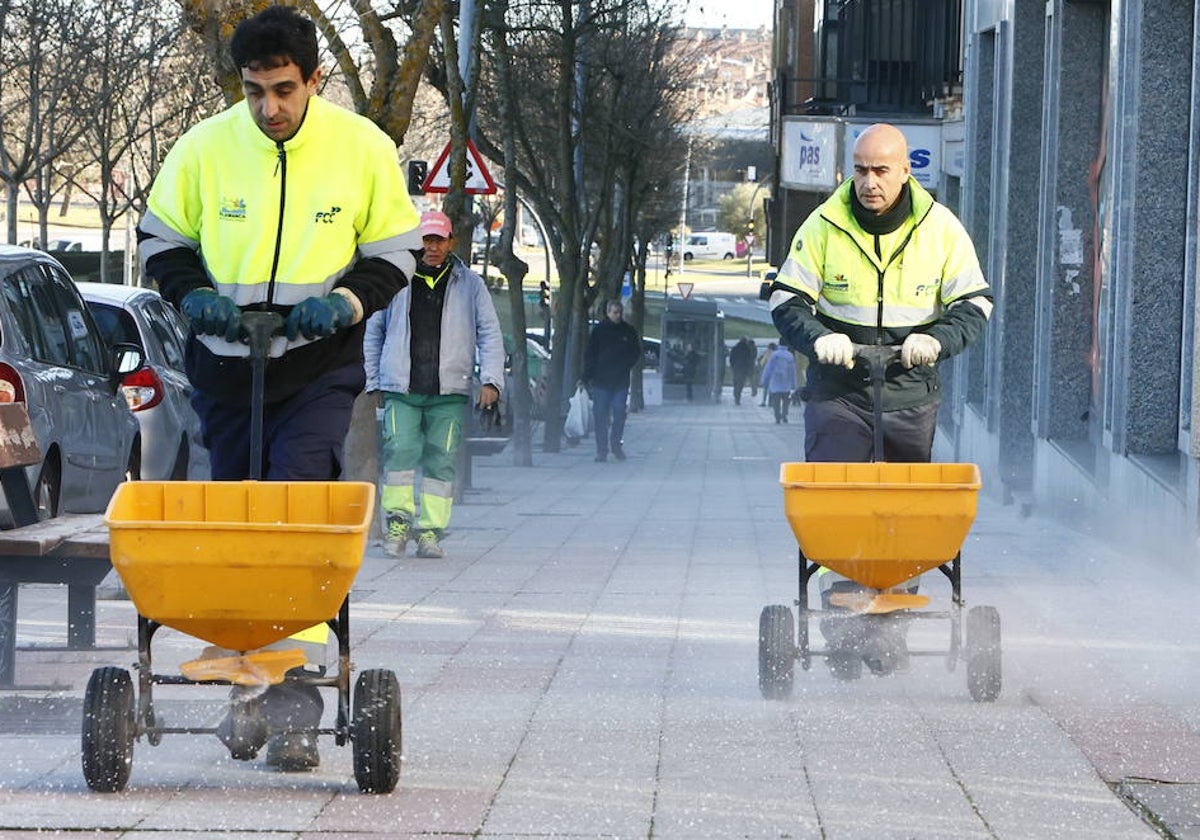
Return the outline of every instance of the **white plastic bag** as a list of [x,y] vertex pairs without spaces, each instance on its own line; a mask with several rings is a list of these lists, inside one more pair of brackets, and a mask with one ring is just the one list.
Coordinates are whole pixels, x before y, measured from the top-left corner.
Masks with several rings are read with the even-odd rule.
[[564,433],[569,440],[576,441],[585,437],[591,424],[590,419],[591,409],[590,398],[585,388],[580,384],[569,402],[569,410],[564,426]]

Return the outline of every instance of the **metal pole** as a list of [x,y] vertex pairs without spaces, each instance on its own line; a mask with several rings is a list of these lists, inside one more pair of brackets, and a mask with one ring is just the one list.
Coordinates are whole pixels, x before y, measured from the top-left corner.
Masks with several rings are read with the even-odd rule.
[[679,274],[682,279],[684,268],[684,254],[686,221],[690,173],[690,161],[692,145],[690,137],[686,151],[681,210],[679,228],[679,241],[677,245],[679,260]]

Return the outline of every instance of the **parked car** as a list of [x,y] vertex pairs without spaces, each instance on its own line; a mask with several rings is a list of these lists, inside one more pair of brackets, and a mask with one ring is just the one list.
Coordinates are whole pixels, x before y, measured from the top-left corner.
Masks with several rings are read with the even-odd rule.
[[771,293],[771,288],[777,277],[778,273],[778,269],[774,267],[769,267],[761,273],[759,292],[758,296],[760,300],[769,301]]
[[[117,485],[127,478],[140,478],[141,443],[139,425],[118,387],[123,374],[139,368],[144,358],[139,348],[124,343],[110,347],[104,340],[88,308],[67,271],[47,252],[0,244],[0,379],[15,402],[25,402],[42,461],[26,469],[40,517],[45,518],[64,512],[99,512],[105,509]],[[0,499],[0,525],[13,524],[6,497]]]
[[77,284],[103,335],[110,344],[125,342],[142,347],[146,364],[121,379],[120,388],[140,424],[142,445],[141,477],[148,480],[205,480],[208,476],[208,455],[203,445],[200,421],[190,402],[192,387],[184,370],[184,353],[189,329],[186,320],[154,290],[120,285],[83,282]]
[[[488,232],[482,227],[476,227],[473,234],[470,255],[470,262],[474,264],[477,263],[483,263],[485,255],[488,255]],[[494,250],[498,244],[499,240],[498,232],[492,234],[491,248]]]

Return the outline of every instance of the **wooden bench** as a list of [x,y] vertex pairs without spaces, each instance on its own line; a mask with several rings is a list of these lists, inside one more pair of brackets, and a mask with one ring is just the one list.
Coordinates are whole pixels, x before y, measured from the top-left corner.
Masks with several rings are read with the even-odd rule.
[[67,645],[68,649],[89,649],[95,647],[95,620],[96,588],[110,570],[109,535],[101,514],[70,514],[39,521],[24,467],[41,462],[40,453],[23,403],[0,404],[0,480],[15,527],[0,531],[0,688],[14,688],[18,588],[23,583],[65,584],[68,588]]

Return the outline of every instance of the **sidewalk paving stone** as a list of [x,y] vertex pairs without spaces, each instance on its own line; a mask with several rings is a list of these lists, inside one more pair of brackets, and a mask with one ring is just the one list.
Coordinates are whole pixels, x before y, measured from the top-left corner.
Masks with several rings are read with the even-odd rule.
[[[534,451],[534,467],[514,467],[509,452],[475,461],[472,488],[456,509],[443,560],[389,557],[374,536],[351,594],[350,629],[355,667],[394,669],[403,690],[405,763],[398,790],[387,796],[361,796],[354,782],[351,749],[322,738],[320,769],[295,776],[232,760],[212,736],[166,736],[157,748],[138,741],[130,787],[119,795],[90,794],[78,766],[82,689],[93,667],[134,663],[135,613],[128,601],[101,601],[97,612],[98,651],[58,651],[66,590],[43,585],[21,588],[20,640],[17,681],[58,687],[0,692],[0,840],[70,832],[89,837],[178,840],[271,838],[678,838],[1141,838],[1200,838],[1200,644],[1194,639],[1197,582],[1181,561],[1131,556],[1124,547],[999,503],[985,491],[963,550],[967,605],[994,604],[1002,615],[1005,685],[997,702],[977,704],[968,699],[964,664],[949,673],[943,655],[916,658],[905,674],[837,683],[820,655],[795,673],[795,691],[787,701],[764,701],[757,688],[758,613],[766,604],[791,604],[797,595],[797,547],[783,513],[778,464],[799,458],[804,435],[799,411],[788,426],[775,426],[767,410],[730,404],[664,405],[630,416],[625,462],[594,463],[590,439],[556,453]],[[156,705],[168,719],[212,726],[223,712],[224,688],[156,689]],[[200,652],[202,642],[165,630],[155,640],[155,668],[167,671]],[[944,649],[949,623],[930,621],[912,627],[913,648]],[[933,572],[921,586],[944,610],[949,586]],[[326,694],[326,722],[332,725],[332,694]]]

